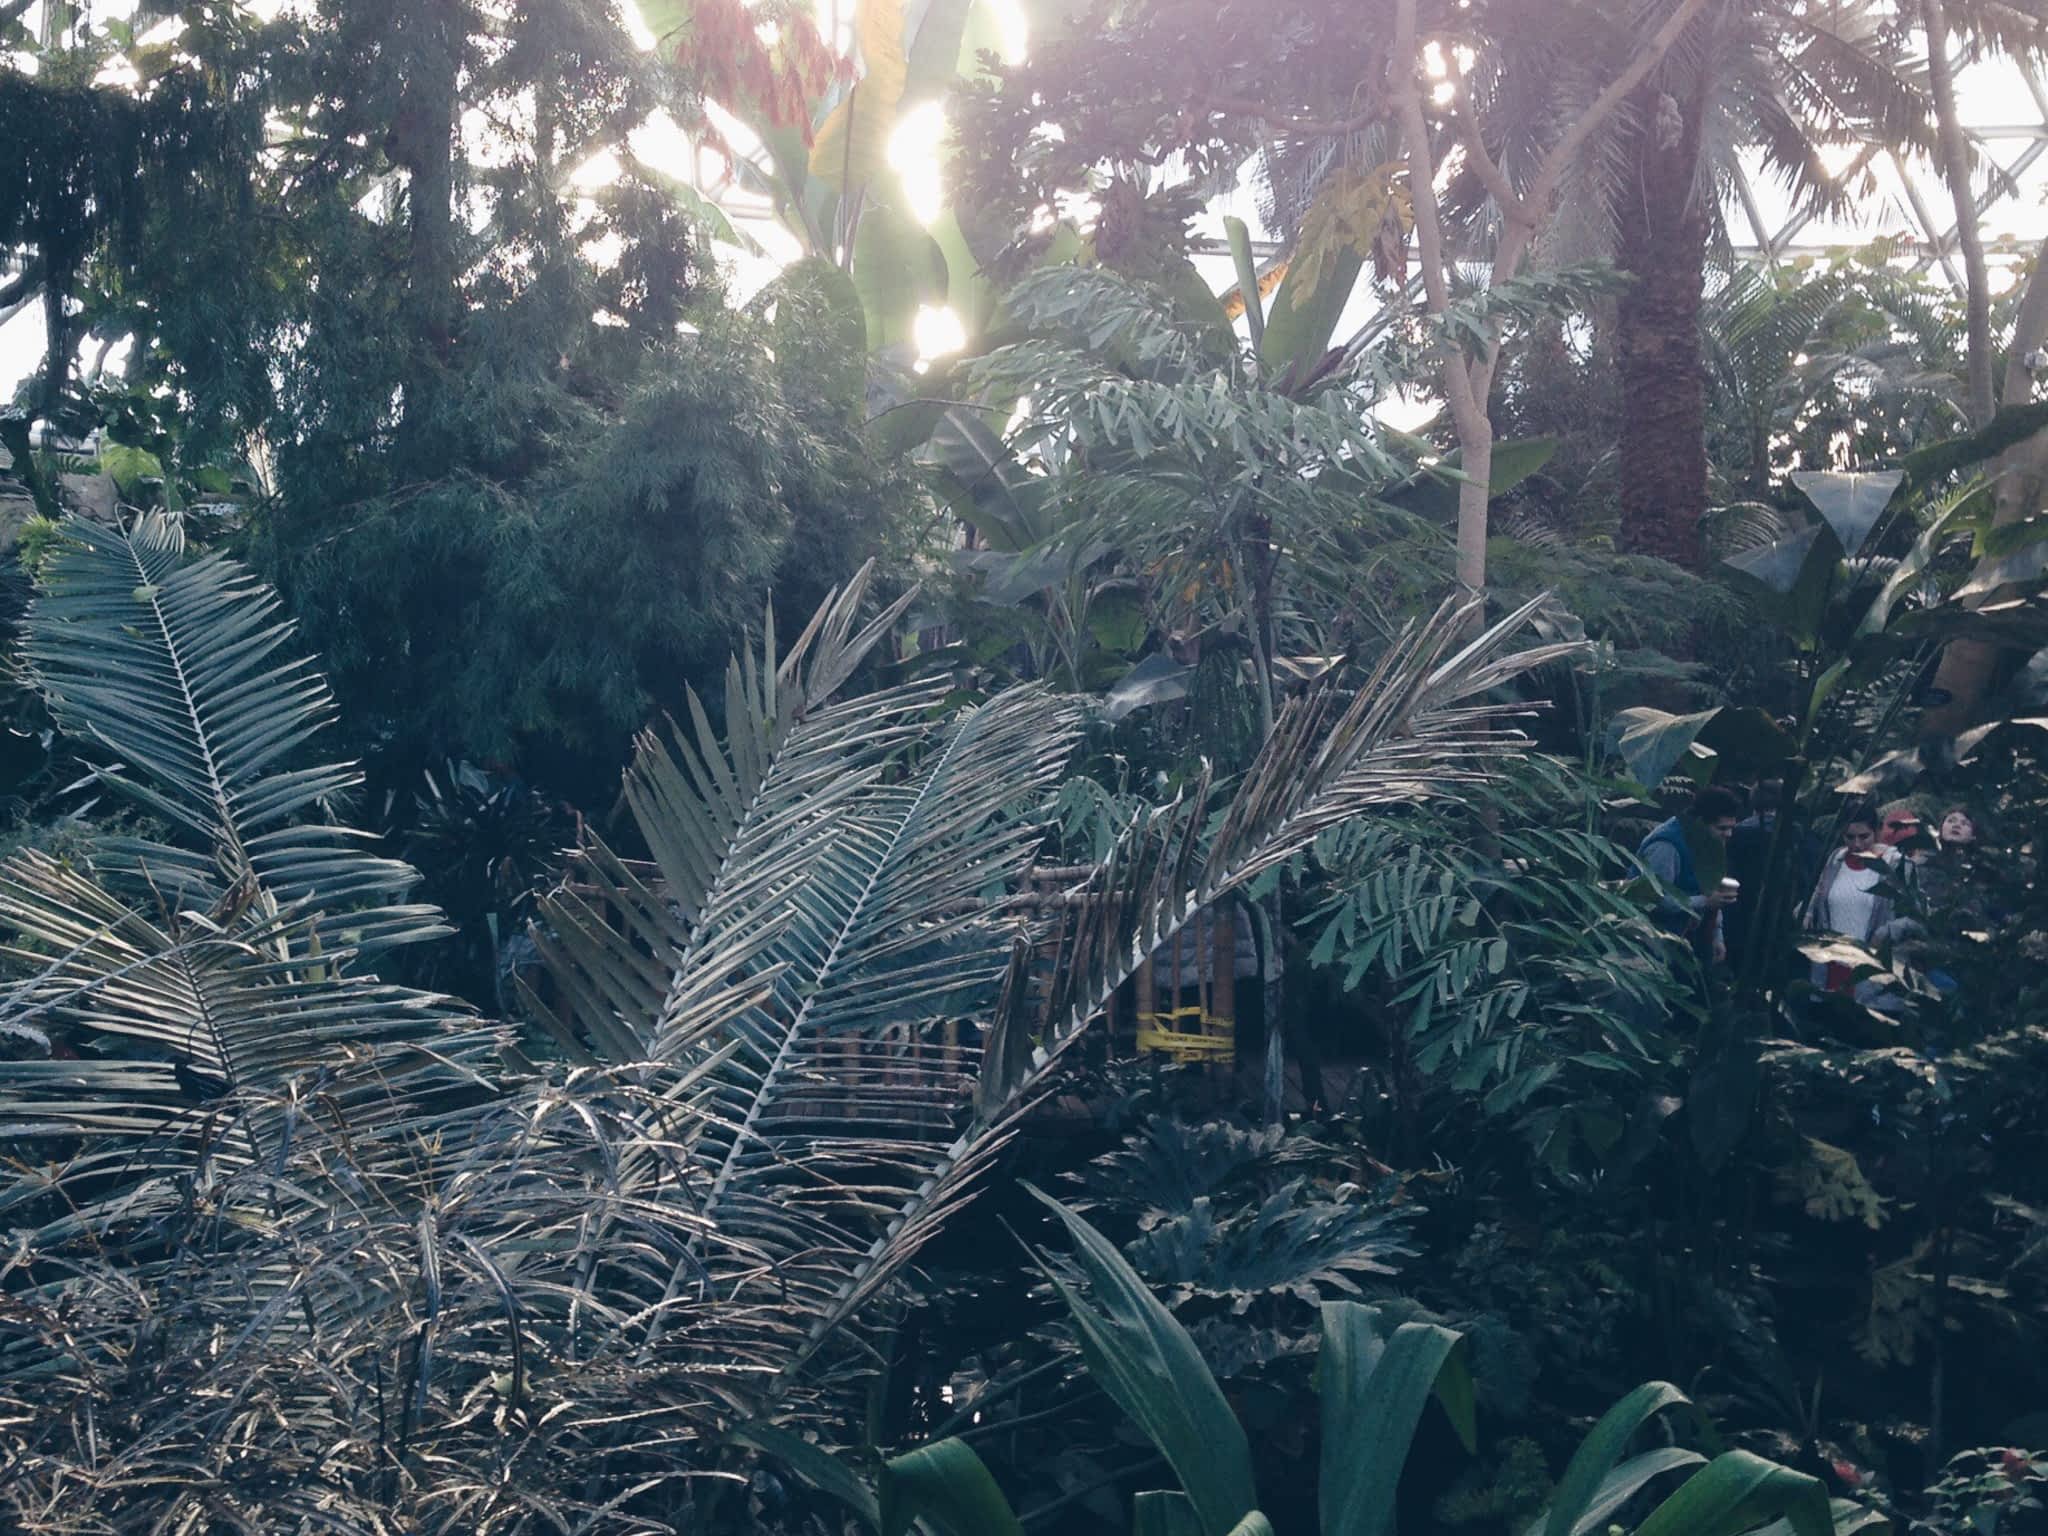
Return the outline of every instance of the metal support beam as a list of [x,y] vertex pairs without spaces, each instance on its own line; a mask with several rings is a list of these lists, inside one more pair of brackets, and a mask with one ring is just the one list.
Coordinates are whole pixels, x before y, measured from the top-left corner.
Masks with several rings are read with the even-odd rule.
[[[1747,174],[1738,163],[1734,169],[1733,180],[1737,196],[1747,220],[1759,246],[1768,246],[1769,235]],[[1765,259],[1765,265],[1775,265],[1768,255]]]
[[[1939,262],[1951,286],[1959,290],[1966,286],[1964,275],[1959,273],[1949,254],[1939,228],[1919,194],[1900,156],[1894,151],[1888,151],[1888,156],[1898,177],[1903,196],[1931,250],[1932,258]],[[1925,270],[1928,258],[1924,257],[1914,266],[1916,273]]]

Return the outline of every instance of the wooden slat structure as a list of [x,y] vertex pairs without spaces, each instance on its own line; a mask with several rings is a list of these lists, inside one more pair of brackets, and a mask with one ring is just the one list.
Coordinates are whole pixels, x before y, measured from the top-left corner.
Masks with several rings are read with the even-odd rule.
[[[1138,969],[1135,979],[1112,998],[1084,1053],[1098,1063],[1153,1051],[1180,1063],[1228,1067],[1235,1056],[1237,915],[1227,904],[1204,921],[1190,925]],[[842,1084],[868,1083],[879,1093],[905,1099],[906,1118],[929,1119],[935,1135],[949,1131],[952,1106],[965,1096],[980,1051],[974,1021],[948,1018],[898,1022],[874,1033],[839,1041],[837,1073]],[[1049,866],[1030,869],[1024,890],[991,906],[1046,919],[1094,900],[1085,890],[1094,868]],[[565,889],[617,928],[627,931],[635,915],[614,910],[604,884],[571,880]],[[1066,923],[1041,921],[1034,971],[1048,977],[1060,963]],[[658,867],[650,861],[618,860],[613,876],[628,875],[646,895],[659,900],[662,884]],[[788,1103],[785,1114],[831,1118],[833,1096],[823,1093],[815,1104]],[[536,1007],[549,1007],[551,982],[545,971],[527,991]],[[1208,945],[1206,964],[1196,946]],[[649,951],[649,962],[666,962]]]

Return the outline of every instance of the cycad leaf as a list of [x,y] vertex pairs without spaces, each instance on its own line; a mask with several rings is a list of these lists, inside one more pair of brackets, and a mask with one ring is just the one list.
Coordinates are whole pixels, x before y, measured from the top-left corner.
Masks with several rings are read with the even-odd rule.
[[1058,929],[1045,943],[1059,958],[1049,975],[1034,967],[1035,946],[1016,942],[1002,997],[982,1047],[973,1118],[891,1221],[887,1239],[854,1259],[840,1288],[808,1326],[807,1356],[883,1289],[972,1187],[1048,1084],[1062,1056],[1143,962],[1209,906],[1306,848],[1320,833],[1372,808],[1438,794],[1484,773],[1486,762],[1514,749],[1517,738],[1503,728],[1514,707],[1486,702],[1493,690],[1522,671],[1579,651],[1569,643],[1508,654],[1507,643],[1536,611],[1534,602],[1474,634],[1469,609],[1452,603],[1399,637],[1353,692],[1335,668],[1286,709],[1272,737],[1243,779],[1214,837],[1208,837],[1208,780],[1200,776],[1174,805],[1141,815],[1095,873],[1064,895]]
[[[1041,837],[1039,817],[1076,738],[1078,707],[1037,687],[1016,688],[970,710],[943,711],[947,680],[920,681],[841,703],[831,697],[901,611],[900,604],[856,632],[861,583],[824,609],[785,659],[740,661],[729,674],[723,743],[697,703],[667,741],[644,740],[626,794],[664,879],[635,892],[615,858],[595,901],[564,890],[547,909],[556,975],[592,1050],[652,1061],[690,1084],[669,1091],[693,1139],[689,1199],[719,1230],[718,1242],[679,1257],[657,1301],[668,1305],[694,1283],[714,1283],[752,1323],[724,1343],[785,1364],[804,1351],[803,1322],[823,1312],[953,1149],[978,1052],[972,1025],[995,1007],[1019,921],[986,896],[1016,889]],[[668,1186],[660,1159],[641,1159],[624,1175],[636,1190]],[[593,919],[601,903],[628,917],[609,937]],[[648,1348],[668,1330],[655,1322]]]
[[[1055,902],[1056,921],[1028,933],[993,896],[1018,889],[1039,838],[1039,820],[1076,734],[1076,706],[1031,686],[949,715],[942,682],[905,685],[842,704],[831,699],[857,662],[851,594],[815,623],[780,666],[741,664],[727,690],[728,743],[717,741],[701,708],[667,745],[644,744],[628,793],[665,883],[625,902],[646,931],[581,943],[581,1006],[606,1014],[578,1043],[605,1052],[607,1037],[652,1063],[648,1086],[674,1113],[650,1138],[688,1151],[640,1155],[620,1176],[635,1197],[685,1203],[719,1233],[679,1255],[644,1307],[644,1352],[664,1339],[691,1293],[723,1296],[717,1324],[688,1329],[734,1381],[750,1412],[789,1410],[832,1381],[836,1347],[860,1341],[847,1329],[976,1187],[1070,1046],[1137,965],[1208,906],[1360,811],[1455,786],[1514,743],[1486,695],[1520,670],[1575,648],[1502,654],[1526,610],[1467,641],[1469,614],[1452,606],[1399,640],[1353,695],[1330,673],[1290,708],[1211,839],[1206,780],[1174,805],[1141,817],[1101,869]],[[669,968],[659,1010],[644,1013],[659,980],[650,958]],[[552,914],[586,924],[606,901]],[[1044,949],[1060,957],[1048,974],[1033,963]]]
[[0,1022],[33,1022],[74,1045],[69,1059],[0,1061],[0,1132],[63,1137],[64,1155],[0,1189],[0,1215],[42,1247],[162,1216],[189,1197],[180,1184],[206,1166],[223,1173],[266,1163],[280,1176],[291,1151],[292,1084],[299,1079],[349,1120],[359,1142],[375,1139],[376,1127],[347,1105],[360,1098],[382,1112],[391,1105],[390,1081],[424,1065],[432,1070],[415,1085],[425,1097],[456,1086],[442,1067],[483,1043],[441,1000],[302,960],[306,934],[249,918],[227,928],[192,913],[155,917],[126,906],[85,873],[29,849],[0,865],[0,917],[22,943],[9,957],[38,967],[0,1001]]
[[[652,1057],[687,1067],[707,1052],[736,1047],[694,1090],[703,1208],[725,1239],[778,1258],[776,1272],[752,1278],[814,1316],[847,1281],[850,1263],[886,1234],[891,1216],[924,1189],[947,1158],[978,1051],[947,1022],[986,1017],[1005,979],[1016,923],[983,901],[984,891],[1016,888],[1041,837],[1038,817],[1072,747],[1079,713],[1072,704],[1035,687],[1017,688],[932,726],[941,679],[822,708],[790,732],[734,840],[724,875],[708,894],[649,1045]],[[758,1004],[737,1010],[719,992],[740,971],[760,973],[766,987]],[[900,777],[881,775],[881,759],[915,750],[918,764]]]
[[150,513],[123,532],[78,517],[67,521],[27,620],[22,653],[61,727],[113,754],[98,778],[140,802],[181,837],[173,846],[135,839],[109,840],[101,848],[102,867],[140,892],[206,907],[231,900],[321,913],[314,930],[331,965],[357,953],[445,933],[432,909],[399,904],[418,877],[408,866],[364,851],[362,834],[320,823],[361,779],[352,765],[291,766],[294,756],[332,719],[332,695],[307,660],[281,654],[293,627],[278,617],[278,597],[239,564],[215,553],[186,560],[180,523],[170,516]]
[[[843,685],[897,622],[914,595],[908,592],[864,625],[859,618],[873,570],[872,563],[829,596],[778,664],[773,612],[768,615],[761,648],[728,666],[724,739],[712,730],[703,706],[691,695],[688,726],[671,721],[668,739],[645,731],[624,780],[624,797],[655,860],[654,871],[636,870],[598,840],[579,858],[574,880],[542,901],[532,936],[558,986],[552,1007],[528,996],[574,1052],[588,1045],[613,1062],[641,1059],[675,979],[677,961],[787,738]],[[843,757],[785,791],[815,823],[862,783],[855,763]],[[879,731],[866,745],[886,751],[893,743]]]
[[467,1027],[445,1000],[346,973],[361,952],[443,932],[436,910],[394,902],[418,877],[408,866],[366,852],[362,833],[300,818],[327,810],[357,779],[349,766],[291,767],[291,759],[333,712],[326,686],[304,663],[281,654],[291,628],[276,618],[277,598],[238,565],[215,554],[187,560],[176,520],[148,515],[126,530],[69,520],[28,619],[24,653],[60,724],[118,757],[99,777],[154,810],[180,842],[106,837],[76,867],[27,850],[0,865],[0,916],[17,936],[13,956],[28,974],[0,998],[0,1028],[39,1028],[66,1042],[65,1059],[0,1063],[0,1125],[68,1139],[63,1158],[0,1193],[16,1224],[48,1244],[152,1217],[191,1197],[179,1184],[205,1166],[231,1170],[265,1162],[282,1178],[291,1152],[295,1081],[308,1080],[337,1113],[375,1106],[351,1132],[367,1144],[386,1110],[403,1120],[392,1084],[426,1062],[422,1105],[444,1089],[472,1096],[481,1080],[453,1062],[496,1038]]

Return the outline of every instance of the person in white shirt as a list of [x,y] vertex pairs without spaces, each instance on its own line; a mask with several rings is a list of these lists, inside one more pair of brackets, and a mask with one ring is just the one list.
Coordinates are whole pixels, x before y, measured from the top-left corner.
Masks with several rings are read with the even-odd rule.
[[[1868,947],[1890,936],[1894,918],[1894,894],[1909,868],[1897,849],[1879,841],[1879,815],[1867,806],[1854,806],[1846,813],[1842,825],[1842,843],[1825,861],[1806,907],[1803,924],[1807,932],[1836,934]],[[1815,985],[1834,992],[1855,992],[1854,971],[1848,964],[1831,963],[1815,967]]]

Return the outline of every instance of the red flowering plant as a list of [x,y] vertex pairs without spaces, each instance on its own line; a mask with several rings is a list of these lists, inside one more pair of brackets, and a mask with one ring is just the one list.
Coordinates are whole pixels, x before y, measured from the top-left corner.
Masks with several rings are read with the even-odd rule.
[[1928,1531],[1973,1536],[2038,1536],[2048,1529],[2048,1452],[1993,1446],[1964,1450],[1949,1460],[1940,1478],[1929,1488],[1930,1508],[1926,1519],[1917,1523]]
[[[851,81],[856,73],[853,59],[837,53],[819,31],[813,9],[795,0],[769,0],[753,5],[744,0],[696,0],[683,27],[674,37],[676,61],[696,78],[704,100],[715,102],[765,137],[774,130],[795,128],[805,149],[814,144],[817,107],[834,84]],[[707,115],[692,124],[702,142],[733,165],[739,159],[722,133]]]

